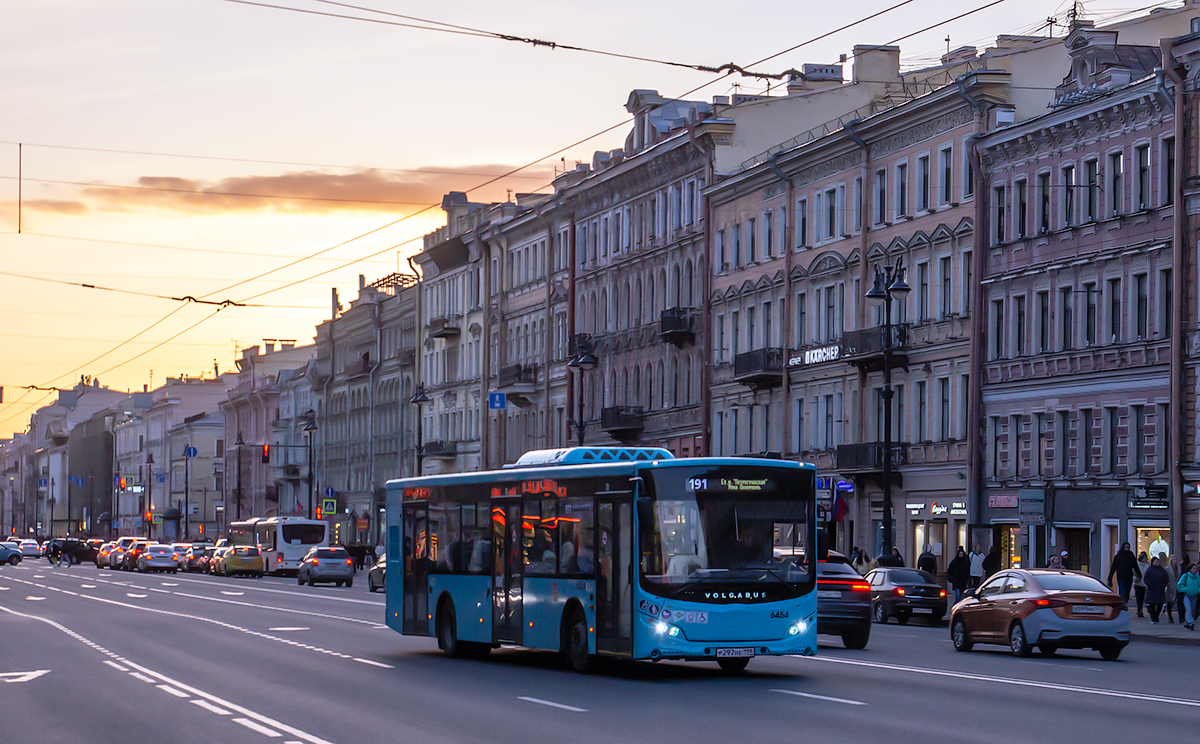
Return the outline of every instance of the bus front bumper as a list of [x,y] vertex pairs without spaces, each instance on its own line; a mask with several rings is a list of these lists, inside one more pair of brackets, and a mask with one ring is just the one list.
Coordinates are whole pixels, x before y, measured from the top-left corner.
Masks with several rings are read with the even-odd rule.
[[815,614],[788,626],[787,633],[783,638],[761,639],[731,639],[697,641],[689,640],[683,628],[641,614],[638,619],[648,626],[649,632],[646,636],[650,649],[643,656],[653,661],[669,660],[714,661],[723,657],[744,657],[797,655],[810,656],[816,653],[817,644],[816,639],[817,624]]

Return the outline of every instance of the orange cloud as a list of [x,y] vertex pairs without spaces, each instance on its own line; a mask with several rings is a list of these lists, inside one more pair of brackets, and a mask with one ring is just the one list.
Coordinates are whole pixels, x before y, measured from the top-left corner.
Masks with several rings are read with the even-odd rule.
[[[457,168],[429,168],[399,172],[371,169],[342,174],[308,171],[266,176],[242,176],[225,178],[215,182],[168,176],[142,176],[135,186],[90,186],[82,189],[81,195],[105,209],[151,208],[196,213],[246,211],[302,212],[367,211],[387,212],[408,211],[439,202],[446,192],[466,190],[490,179],[486,174],[503,174],[513,167],[503,165],[477,165]],[[505,186],[518,186],[513,190],[528,191],[539,190],[553,179],[553,169],[549,167],[522,171],[519,180],[507,179],[471,193],[472,198],[487,201],[505,199]]]
[[[36,200],[22,200],[21,206],[23,210],[57,214],[77,215],[86,213],[88,209],[87,205],[81,201],[51,200],[46,199]],[[17,210],[17,203],[13,202],[5,207],[4,212],[15,214]]]

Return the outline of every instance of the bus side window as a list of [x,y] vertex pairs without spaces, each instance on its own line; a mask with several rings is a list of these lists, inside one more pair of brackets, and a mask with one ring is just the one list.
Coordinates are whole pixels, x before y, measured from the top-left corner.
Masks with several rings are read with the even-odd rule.
[[559,551],[559,571],[564,574],[573,575],[591,574],[594,570],[595,557],[594,550],[594,535],[593,504],[591,499],[574,497],[559,499],[559,511],[558,528],[560,544]]

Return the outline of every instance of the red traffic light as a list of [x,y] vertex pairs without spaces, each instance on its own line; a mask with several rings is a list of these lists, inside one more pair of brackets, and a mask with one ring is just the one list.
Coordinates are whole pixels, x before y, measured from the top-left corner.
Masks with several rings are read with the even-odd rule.
[[121,477],[119,483],[119,488],[121,491],[125,491],[127,487],[127,481],[125,477]]
[[148,523],[152,521],[152,515],[150,511],[146,511],[144,515],[145,521],[146,522]]
[[202,535],[204,534],[204,525],[199,523],[198,528],[199,534]]
[[261,458],[261,462],[265,464],[270,462],[270,444],[263,444],[262,447]]
[[315,519],[323,519],[323,512],[322,507],[318,506],[315,509]]

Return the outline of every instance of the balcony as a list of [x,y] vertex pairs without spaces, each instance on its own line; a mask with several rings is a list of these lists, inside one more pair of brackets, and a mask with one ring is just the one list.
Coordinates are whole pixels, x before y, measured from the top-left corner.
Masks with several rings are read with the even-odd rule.
[[431,319],[427,326],[428,336],[432,338],[456,338],[461,334],[460,321],[460,316],[456,315],[443,315]]
[[[837,445],[837,468],[839,472],[848,473],[882,473],[884,464],[885,446],[884,442],[869,442],[865,443]],[[908,443],[891,443],[891,467],[895,469],[908,463]]]
[[520,407],[525,407],[529,405],[532,397],[537,391],[538,369],[537,365],[513,364],[501,368],[498,373],[496,391],[505,393],[508,401]]
[[[877,327],[844,332],[840,346],[839,357],[842,361],[864,369],[869,372],[882,370],[883,364],[884,350],[887,346],[887,336],[884,325]],[[907,367],[908,363],[909,324],[892,324],[891,350],[892,368]]]
[[457,457],[457,442],[453,441],[440,441],[435,441],[425,442],[422,447],[422,457],[445,458],[451,459]]
[[785,350],[780,347],[768,347],[735,355],[734,360],[733,380],[755,390],[781,386],[783,379]]
[[617,406],[613,407],[606,407],[601,410],[600,428],[620,441],[630,441],[636,439],[644,427],[644,412],[642,406]]
[[406,346],[404,347],[400,347],[397,351],[398,364],[402,367],[410,367],[415,366],[416,350],[413,346]]
[[694,340],[693,318],[692,311],[688,308],[668,308],[661,312],[659,336],[663,341],[679,346]]

